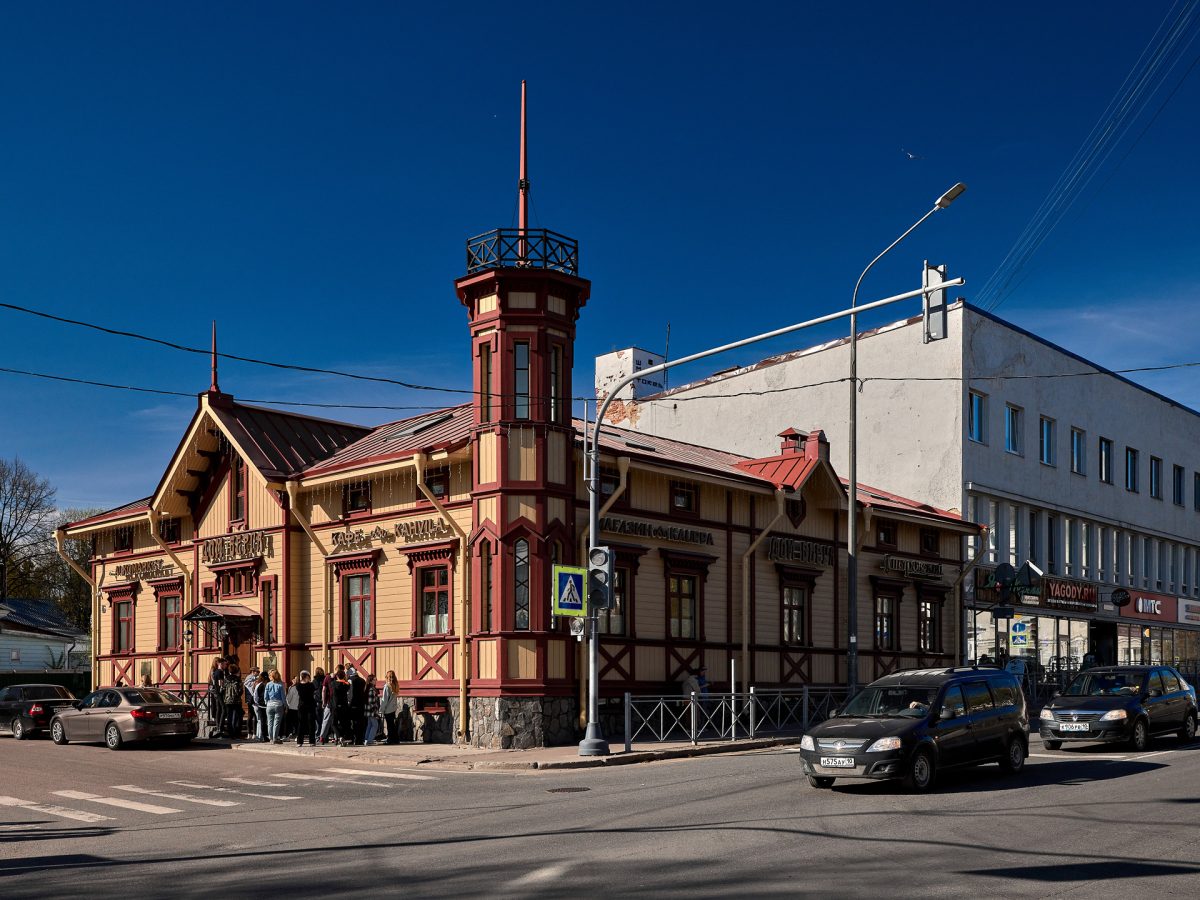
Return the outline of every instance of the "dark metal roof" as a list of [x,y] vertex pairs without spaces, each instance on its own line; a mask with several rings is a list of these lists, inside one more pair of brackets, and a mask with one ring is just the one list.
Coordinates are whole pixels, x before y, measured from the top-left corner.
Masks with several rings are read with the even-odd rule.
[[298,473],[314,463],[327,458],[371,432],[369,427],[269,409],[234,402],[227,405],[214,403],[209,406],[212,413],[245,450],[250,462],[267,478],[283,478]]
[[0,603],[0,624],[20,626],[29,629],[61,636],[82,636],[81,632],[68,621],[60,606],[53,601],[47,600],[9,597]]
[[329,457],[315,462],[302,474],[311,476],[405,458],[423,450],[445,449],[465,445],[469,438],[473,417],[471,403],[425,413],[379,426]]
[[121,518],[142,512],[146,512],[149,508],[150,497],[134,501],[84,519],[69,523],[62,527],[69,528],[96,523],[108,520]]

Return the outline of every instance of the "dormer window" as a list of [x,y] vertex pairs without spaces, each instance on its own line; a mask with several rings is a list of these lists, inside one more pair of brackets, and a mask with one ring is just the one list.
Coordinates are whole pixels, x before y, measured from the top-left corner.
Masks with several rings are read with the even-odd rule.
[[159,524],[159,534],[160,538],[164,543],[171,544],[176,544],[180,542],[181,538],[181,523],[179,519],[173,518],[163,518]]
[[349,484],[344,487],[343,500],[343,511],[348,515],[370,512],[372,507],[371,483],[369,481]]
[[671,505],[671,512],[685,514],[697,514],[699,509],[698,504],[698,490],[696,485],[688,482],[672,482],[670,487]]
[[426,484],[431,494],[439,501],[446,499],[449,494],[449,472],[447,468],[430,471],[426,476]]
[[878,520],[876,527],[877,539],[877,544],[881,547],[895,549],[897,545],[897,522],[888,520]]
[[114,552],[128,552],[132,550],[133,542],[133,526],[124,526],[116,529],[114,533],[113,546]]

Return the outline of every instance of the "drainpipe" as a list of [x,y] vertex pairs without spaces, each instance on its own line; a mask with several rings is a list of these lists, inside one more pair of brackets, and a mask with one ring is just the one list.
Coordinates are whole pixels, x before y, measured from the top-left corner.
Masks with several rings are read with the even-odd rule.
[[[742,642],[740,666],[742,674],[743,693],[747,691],[750,674],[749,657],[749,632],[750,618],[749,614],[750,568],[755,550],[785,516],[787,494],[781,489],[776,489],[775,496],[777,507],[777,514],[764,528],[750,545],[741,558],[742,566],[741,609]],[[732,689],[736,690],[736,685],[731,685]]]
[[467,683],[469,667],[469,656],[467,636],[470,619],[469,577],[470,559],[467,536],[429,489],[425,481],[426,455],[418,452],[414,457],[417,487],[460,540],[460,575],[462,615],[459,630],[459,678],[460,728],[458,736],[461,744],[467,741],[469,726],[469,712],[467,696]]
[[91,678],[93,690],[97,685],[96,681],[98,669],[97,650],[98,652],[99,591],[95,580],[76,563],[66,552],[64,547],[65,531],[62,527],[54,531],[56,550],[61,559],[91,587],[92,616],[89,640],[89,653],[91,665]]
[[[298,483],[289,479],[285,484],[289,502],[289,510],[299,523],[322,557],[323,581],[322,652],[323,664],[328,671],[332,671],[330,644],[330,639],[332,628],[332,598],[331,567],[327,560],[328,551],[314,532],[308,517],[301,512],[298,496]],[[288,540],[289,536],[285,530],[284,540]],[[285,577],[289,577],[291,573],[285,573]]]
[[[585,658],[587,647],[586,641],[579,641],[577,648],[577,669],[580,673],[579,711],[578,720],[580,728],[586,727],[588,701],[588,669]],[[612,495],[607,499],[598,512],[598,520],[606,514],[626,490],[630,458],[623,456],[617,458],[619,479],[618,484]],[[590,522],[583,530],[580,540],[580,552],[579,559],[586,560],[590,526]]]

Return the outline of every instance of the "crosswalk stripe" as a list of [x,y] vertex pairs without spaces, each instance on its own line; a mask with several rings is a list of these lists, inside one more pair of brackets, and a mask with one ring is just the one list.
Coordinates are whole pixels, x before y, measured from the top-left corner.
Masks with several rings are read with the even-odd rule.
[[221,779],[228,782],[251,786],[272,787],[289,787],[286,783],[257,780],[238,777],[226,777]]
[[327,768],[322,771],[345,775],[366,776],[425,781],[430,780],[439,780],[434,776],[420,775],[405,773],[375,771],[355,769],[338,768]]
[[16,807],[39,813],[46,814],[88,823],[111,821],[110,817],[55,805],[41,805],[34,802],[7,796],[0,796],[0,806]]
[[229,788],[182,781],[170,781],[169,784],[204,790],[210,790],[225,793],[230,793],[238,795],[279,800],[299,800],[304,798],[297,796],[279,795],[242,791]]
[[238,801],[218,800],[203,798],[185,794],[175,794],[142,788],[132,785],[116,785],[111,789],[159,797],[166,799],[220,807],[229,807],[243,805]]
[[42,828],[41,824],[35,823],[30,823],[26,824],[8,824],[0,825],[0,832],[15,832]]
[[84,792],[67,790],[52,792],[55,796],[60,796],[68,799],[88,801],[121,808],[158,815],[177,813],[183,811],[175,808],[160,806],[121,798],[105,797]]
[[362,786],[385,787],[389,787],[389,783],[364,781],[346,777],[325,776],[295,773],[276,773],[275,777],[302,780],[353,784]]

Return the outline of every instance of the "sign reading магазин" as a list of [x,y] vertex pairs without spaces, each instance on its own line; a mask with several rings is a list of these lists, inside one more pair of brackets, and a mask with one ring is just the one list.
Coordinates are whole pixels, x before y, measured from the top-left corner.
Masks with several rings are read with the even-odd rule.
[[201,544],[201,561],[210,565],[263,557],[270,558],[274,556],[273,534],[258,531],[254,532],[241,532],[204,540]]
[[600,530],[604,532],[648,538],[660,540],[711,546],[714,542],[712,533],[707,531],[628,520],[615,517],[606,517],[600,520]]

